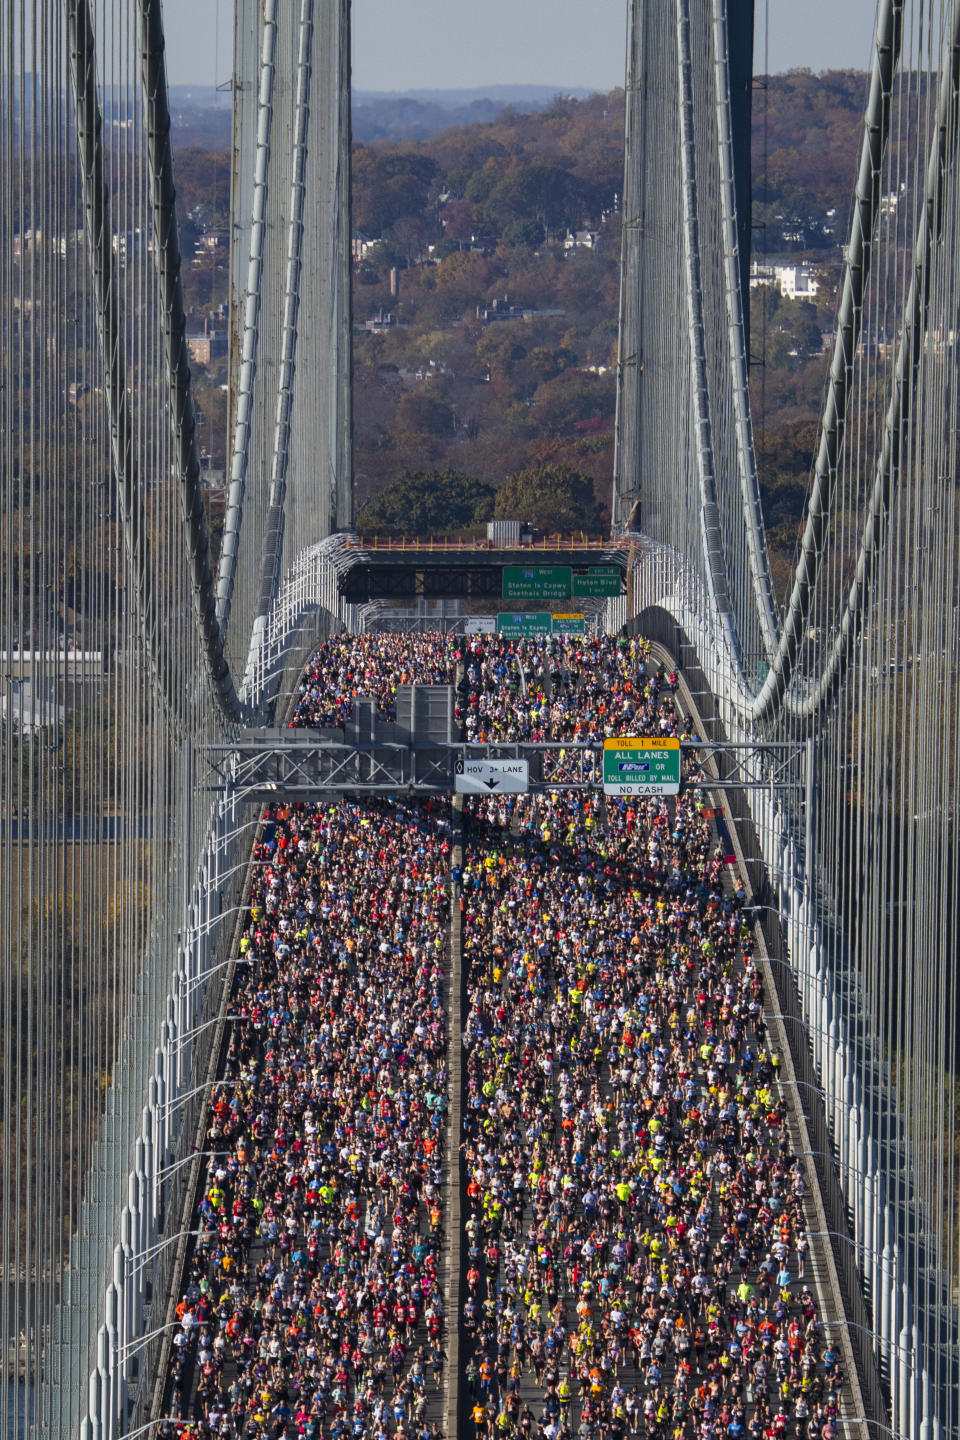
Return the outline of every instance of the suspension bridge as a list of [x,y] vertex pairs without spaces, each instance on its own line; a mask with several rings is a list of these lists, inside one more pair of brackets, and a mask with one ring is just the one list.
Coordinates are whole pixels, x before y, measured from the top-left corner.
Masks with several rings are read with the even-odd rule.
[[[382,552],[352,533],[348,0],[238,0],[235,27],[228,490],[216,562],[205,508],[186,335],[161,0],[23,0],[0,10],[0,346],[0,647],[2,651],[0,878],[6,939],[0,966],[0,1314],[4,1361],[0,1435],[116,1437],[149,1431],[164,1412],[155,1386],[199,1182],[206,1103],[226,1029],[259,800],[288,786],[316,796],[371,786],[449,790],[457,737],[414,693],[389,736],[368,716],[296,753],[281,727],[303,666],[324,636],[390,623],[376,599],[379,573],[422,573],[441,597],[475,571],[477,595],[507,555]],[[843,1433],[946,1440],[960,1432],[960,1177],[955,910],[960,881],[958,810],[960,183],[960,0],[879,0],[834,342],[807,505],[784,604],[778,600],[765,539],[750,407],[749,266],[753,0],[632,0],[629,18],[622,271],[613,532],[599,554],[626,577],[621,591],[596,605],[603,632],[649,636],[684,674],[712,752],[713,781],[738,796],[738,829],[818,1184],[826,1274],[854,1361],[861,1411],[842,1417]]]

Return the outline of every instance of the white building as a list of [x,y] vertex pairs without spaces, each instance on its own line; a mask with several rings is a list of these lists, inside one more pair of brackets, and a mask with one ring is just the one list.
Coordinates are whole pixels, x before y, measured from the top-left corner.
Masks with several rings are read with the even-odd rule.
[[750,268],[750,288],[754,289],[764,286],[779,286],[781,295],[790,299],[812,299],[820,289],[819,272],[811,266],[803,265],[762,265],[754,261]]
[[774,286],[777,282],[776,268],[751,261],[749,282],[750,290],[766,286]]
[[906,182],[901,182],[898,190],[893,190],[881,195],[879,205],[879,212],[882,217],[895,217],[900,202],[905,198]]
[[587,229],[580,229],[573,233],[568,232],[564,240],[564,250],[568,251],[580,249],[595,249],[599,240],[599,231]]
[[820,287],[816,272],[812,267],[801,265],[777,267],[777,277],[780,287],[781,295],[790,299],[812,299],[818,292]]
[[37,693],[30,682],[13,680],[9,694],[0,694],[0,716],[5,722],[10,720],[15,730],[25,737],[34,736],[45,730],[57,727],[63,724],[66,712],[64,706],[59,705]]
[[354,262],[358,263],[366,259],[375,246],[380,243],[379,239],[372,238],[359,231],[354,231],[352,237],[352,257]]

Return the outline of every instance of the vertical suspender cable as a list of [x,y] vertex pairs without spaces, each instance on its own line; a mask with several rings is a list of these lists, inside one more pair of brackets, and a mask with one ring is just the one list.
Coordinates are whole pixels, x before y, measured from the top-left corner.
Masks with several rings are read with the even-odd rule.
[[646,53],[646,6],[629,5],[627,66],[625,96],[625,170],[622,201],[622,229],[624,238],[621,249],[614,462],[611,512],[614,528],[638,529],[640,499],[638,478],[625,472],[631,456],[637,451],[642,363],[640,349],[644,312],[643,264],[639,251],[643,238],[646,185],[644,154],[646,86],[643,82],[643,69]]
[[134,451],[129,385],[121,336],[121,300],[116,270],[109,190],[104,161],[101,112],[97,86],[95,41],[89,0],[67,0],[67,28],[87,244],[93,287],[96,322],[105,368],[105,393],[110,426],[111,447],[127,560],[147,658],[166,697],[171,717],[179,715],[181,697],[169,686],[163,659],[163,630],[157,612],[154,580],[143,542],[147,531]]
[[745,346],[744,299],[742,294],[733,135],[732,130],[729,61],[729,38],[726,0],[713,0],[714,73],[718,139],[720,220],[723,239],[724,284],[727,320],[727,344],[733,405],[736,448],[746,539],[755,602],[763,643],[769,660],[776,651],[778,640],[778,620],[767,554],[749,400],[749,359]]
[[192,578],[195,613],[210,681],[224,716],[231,720],[239,719],[241,710],[224,650],[224,633],[218,618],[201,491],[194,408],[191,393],[176,211],[164,51],[165,47],[160,0],[139,0],[142,75],[147,111],[147,147],[161,316],[169,385],[182,517]]
[[275,598],[283,552],[286,482],[289,458],[291,412],[293,403],[299,312],[307,142],[310,112],[311,58],[313,34],[313,0],[301,0],[300,11],[287,249],[280,364],[266,533],[264,538],[259,597],[251,635],[245,691],[252,677],[252,670]]
[[224,633],[228,627],[238,560],[250,439],[257,362],[272,130],[277,22],[276,18],[277,0],[264,0],[257,119],[257,134],[252,213],[243,332],[237,390],[231,471],[226,503],[222,546],[218,569],[216,604],[218,621]]
[[862,326],[864,296],[872,258],[872,239],[879,206],[883,157],[890,129],[893,79],[898,66],[902,41],[902,0],[886,0],[879,14],[860,161],[834,349],[813,482],[793,589],[776,651],[764,683],[750,708],[753,720],[768,719],[781,704],[795,667],[808,619],[818,575],[826,526],[831,516],[838,463],[842,445],[850,385]]
[[[870,495],[854,577],[826,665],[799,711],[805,718],[815,716],[829,702],[842,678],[873,580],[884,537],[883,530],[893,488],[899,479],[925,337],[930,290],[932,258],[940,240],[945,210],[944,188],[957,154],[960,111],[960,0],[954,0],[951,33],[946,45],[948,58],[942,67],[934,134],[927,165],[923,204],[912,259],[911,278],[884,425],[882,446]],[[754,705],[757,716],[768,713],[761,694]]]
[[735,673],[743,674],[739,640],[732,614],[717,497],[700,265],[696,146],[694,130],[690,37],[690,0],[677,0],[676,17],[680,107],[680,143],[682,168],[684,261],[686,268],[687,332],[689,339],[697,469],[700,491],[700,521],[707,582],[713,610],[718,617],[725,646]]

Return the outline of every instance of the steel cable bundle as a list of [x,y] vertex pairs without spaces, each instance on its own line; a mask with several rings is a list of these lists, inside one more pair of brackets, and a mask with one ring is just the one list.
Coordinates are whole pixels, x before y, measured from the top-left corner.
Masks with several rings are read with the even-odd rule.
[[778,604],[771,581],[750,432],[739,219],[750,198],[737,194],[730,147],[739,116],[731,85],[731,56],[743,7],[678,2],[675,7],[633,7],[627,136],[642,130],[646,144],[628,147],[615,515],[639,533],[633,611],[670,619],[664,634],[691,647],[716,700],[718,723],[730,738],[811,743],[809,792],[749,800],[790,947],[803,1021],[796,1043],[812,1052],[820,1076],[853,1237],[843,1261],[858,1268],[874,1324],[872,1346],[885,1378],[889,1420],[900,1435],[956,1432],[960,1201],[956,1172],[957,1011],[951,933],[957,885],[956,841],[957,470],[958,154],[960,123],[960,5],[880,3],[836,335],[807,510],[792,579]]

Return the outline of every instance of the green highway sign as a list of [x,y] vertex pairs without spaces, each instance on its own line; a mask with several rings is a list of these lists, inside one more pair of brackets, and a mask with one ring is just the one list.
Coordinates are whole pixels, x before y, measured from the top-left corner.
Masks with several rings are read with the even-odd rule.
[[603,769],[603,788],[607,795],[659,795],[679,793],[681,756],[679,739],[675,737],[645,738],[616,737],[604,740]]
[[508,638],[532,638],[551,635],[553,616],[548,612],[524,612],[522,613],[498,613],[496,627],[497,633]]
[[553,614],[552,619],[552,634],[557,636],[584,635],[586,631],[586,618],[584,614]]
[[598,566],[589,568],[585,574],[577,574],[572,577],[572,597],[595,596],[620,596],[622,589],[621,571],[617,566]]
[[533,599],[537,600],[566,599],[571,596],[572,570],[570,566],[504,566],[502,573],[502,599]]

